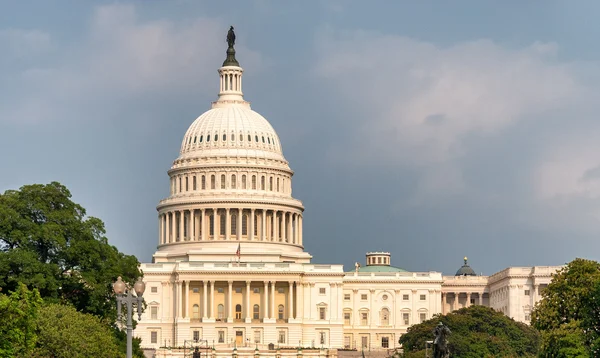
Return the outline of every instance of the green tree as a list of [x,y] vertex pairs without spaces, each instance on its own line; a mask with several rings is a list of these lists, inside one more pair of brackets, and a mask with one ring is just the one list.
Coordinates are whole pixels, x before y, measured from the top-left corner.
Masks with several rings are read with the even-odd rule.
[[95,217],[86,217],[85,209],[71,200],[71,195],[66,187],[56,182],[45,185],[26,185],[17,190],[10,190],[0,195],[0,277],[0,287],[4,290],[15,290],[21,281],[30,288],[37,288],[46,301],[70,303],[80,311],[116,320],[116,307],[110,284],[119,276],[132,283],[140,274],[138,260],[133,256],[121,254],[115,247],[108,244],[103,222]]
[[542,292],[542,298],[536,305],[532,313],[532,325],[542,333],[542,340],[540,356],[545,357],[557,357],[600,356],[600,263],[589,260],[577,258],[556,273],[551,282]]
[[36,320],[37,328],[37,344],[32,357],[74,358],[103,357],[110,358],[125,357],[119,349],[118,342],[110,327],[104,323],[96,316],[79,312],[74,307],[58,304],[49,304],[40,311]]
[[485,306],[472,306],[444,315],[437,315],[425,322],[409,327],[407,333],[401,336],[399,342],[405,350],[405,357],[411,357],[424,356],[425,342],[433,339],[433,329],[441,321],[453,331],[449,338],[449,345],[451,356],[467,358],[496,357],[535,357],[538,351],[539,341],[539,335],[534,329],[522,323],[517,322],[501,313]]
[[17,286],[16,290],[8,295],[0,294],[0,357],[25,357],[30,356],[36,343],[35,322],[42,300],[37,290],[29,291],[25,285],[21,284]]

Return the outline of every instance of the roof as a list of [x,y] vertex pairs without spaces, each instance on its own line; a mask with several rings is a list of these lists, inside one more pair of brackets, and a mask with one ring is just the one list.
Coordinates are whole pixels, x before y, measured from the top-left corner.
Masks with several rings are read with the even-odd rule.
[[[372,265],[368,266],[363,266],[359,267],[359,272],[408,272],[408,271],[398,267],[383,265]],[[351,272],[356,272],[354,271],[348,271]]]
[[467,257],[465,257],[463,266],[460,267],[455,276],[476,276],[476,274],[474,270],[468,265],[467,261]]

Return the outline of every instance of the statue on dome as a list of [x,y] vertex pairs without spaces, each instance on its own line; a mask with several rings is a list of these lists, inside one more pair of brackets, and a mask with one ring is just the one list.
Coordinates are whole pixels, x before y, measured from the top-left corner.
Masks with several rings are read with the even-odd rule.
[[359,262],[355,262],[355,272],[359,272],[359,270],[361,266]]
[[232,26],[230,26],[230,28],[227,34],[227,41],[229,48],[233,48],[235,43],[236,36],[234,31],[234,27]]

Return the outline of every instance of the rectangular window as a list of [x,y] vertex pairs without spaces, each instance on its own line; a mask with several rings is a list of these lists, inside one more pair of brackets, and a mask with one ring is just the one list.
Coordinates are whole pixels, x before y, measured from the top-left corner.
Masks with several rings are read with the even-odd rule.
[[194,341],[198,341],[200,338],[200,332],[196,330],[194,331],[193,332],[193,339]]
[[277,292],[281,294],[285,293],[285,289],[282,287],[281,287],[277,289]]
[[348,335],[344,336],[344,348],[346,349],[350,349],[351,347],[351,336],[346,336]]
[[259,331],[254,331],[254,343],[259,344],[261,343],[261,332]]
[[322,320],[326,320],[326,308],[324,307],[319,307],[319,319]]
[[351,313],[347,312],[345,312],[344,315],[344,324],[347,325],[351,325]]
[[193,289],[192,287],[192,292],[195,293],[199,293],[199,288],[198,287],[194,287]]
[[368,313],[364,312],[362,313],[361,314],[361,325],[365,326],[368,325]]
[[196,176],[193,176],[193,190],[196,191],[197,189],[197,181]]
[[423,301],[427,300],[426,299],[426,295],[425,294],[421,294],[420,296],[420,300]]
[[422,324],[425,320],[426,322],[427,317],[426,313],[420,313],[420,321]]
[[280,330],[279,332],[278,339],[278,343],[286,343],[286,331],[284,330]]
[[362,336],[361,338],[361,342],[362,348],[368,348],[368,336]]
[[409,299],[409,295],[407,294],[403,294],[402,298],[404,301],[408,301]]
[[225,331],[220,330],[219,332],[218,330],[218,343],[224,343],[225,341]]
[[368,295],[366,294],[361,294],[361,300],[366,301],[368,299]]
[[327,344],[326,337],[326,332],[321,331],[320,334],[320,343],[321,345],[325,345]]
[[351,295],[349,294],[344,294],[344,300],[346,301],[350,301],[351,297]]
[[260,292],[260,288],[253,288],[253,292],[256,294],[259,294]]
[[152,331],[151,334],[151,343],[155,344],[158,343],[158,332],[154,331]]
[[319,294],[326,294],[326,288],[319,288]]
[[157,319],[158,311],[158,307],[154,306],[152,307],[151,308],[151,318],[152,320],[156,320]]
[[154,286],[155,287],[151,287],[151,293],[157,293],[158,289],[158,288]]
[[235,287],[235,293],[242,293],[242,288],[240,287]]
[[524,293],[527,297],[528,296],[530,295],[530,290],[525,290]]
[[409,325],[410,323],[409,317],[410,317],[409,313],[403,313],[402,318],[403,316],[404,325]]
[[224,293],[224,288],[222,287],[218,287],[217,290],[218,293]]
[[382,337],[381,343],[381,347],[384,348],[389,348],[389,337]]

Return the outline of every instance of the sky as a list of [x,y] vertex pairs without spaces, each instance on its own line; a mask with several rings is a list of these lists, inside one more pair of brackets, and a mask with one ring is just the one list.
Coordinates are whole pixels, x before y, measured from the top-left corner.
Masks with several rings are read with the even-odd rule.
[[158,244],[157,203],[169,195],[168,169],[177,155],[186,129],[217,98],[218,68],[225,57],[225,36],[230,25],[235,25],[237,57],[244,69],[244,96],[276,129],[294,174],[293,195],[304,202],[304,244],[316,263],[344,264],[348,271],[370,251],[391,251],[393,265],[412,271],[438,271],[453,275],[466,255],[475,272],[488,275],[510,266],[560,265],[579,257],[600,260],[600,55],[597,1],[496,2],[390,1],[150,1],[0,0],[0,192],[28,184],[58,181],[70,188],[74,200],[106,223],[108,242],[148,263]]

